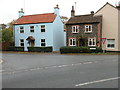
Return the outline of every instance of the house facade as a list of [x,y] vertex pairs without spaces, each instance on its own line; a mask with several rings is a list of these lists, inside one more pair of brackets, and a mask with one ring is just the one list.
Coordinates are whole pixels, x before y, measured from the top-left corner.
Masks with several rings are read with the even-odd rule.
[[54,13],[40,14],[34,15],[30,15],[24,16],[24,14],[23,10],[19,11],[19,17],[14,25],[14,34],[15,46],[18,47],[24,47],[24,51],[28,51],[28,48],[26,47],[49,47],[49,46],[53,47],[53,51],[58,51],[60,47],[64,46],[65,45],[64,36],[64,26],[61,19],[59,15],[59,9],[58,4],[54,9]]
[[112,5],[107,2],[106,4],[95,13],[95,17],[96,16],[102,15],[102,37],[103,41],[102,46],[103,50],[112,51],[120,51],[120,1],[119,3],[116,7]]
[[73,6],[71,12],[71,17],[66,24],[66,33],[67,41],[66,39],[67,46],[78,46],[83,47],[87,46],[92,48],[93,47],[101,47],[101,41],[102,33],[101,29],[102,25],[102,16],[94,16],[94,12],[92,10],[91,14],[85,15],[79,15],[75,16],[75,11]]

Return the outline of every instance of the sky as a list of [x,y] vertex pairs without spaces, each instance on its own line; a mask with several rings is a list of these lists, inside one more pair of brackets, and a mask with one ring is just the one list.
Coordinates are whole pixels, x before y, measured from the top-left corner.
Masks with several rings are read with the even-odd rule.
[[[39,14],[46,13],[52,13],[54,12],[54,8],[58,3],[60,10],[60,16],[65,16],[70,17],[71,13],[71,9],[73,5],[76,7],[75,10],[75,14],[77,15],[81,15],[88,14],[92,11],[96,12],[98,10],[104,5],[105,5],[107,1],[108,2],[113,5],[115,6],[119,0],[0,0],[0,24],[6,24],[18,18],[18,10],[19,12],[22,7],[24,9],[25,15]],[[76,1],[76,6],[75,4]]]

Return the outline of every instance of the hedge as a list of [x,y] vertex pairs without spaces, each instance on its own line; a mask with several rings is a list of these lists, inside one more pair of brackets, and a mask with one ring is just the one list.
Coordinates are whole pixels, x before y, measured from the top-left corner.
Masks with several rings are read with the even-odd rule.
[[53,50],[53,48],[51,47],[28,47],[28,51],[33,52],[52,52]]
[[88,47],[62,47],[61,46],[60,51],[61,54],[66,53],[95,53],[102,52],[102,49],[100,47],[96,47],[96,49],[91,49]]
[[6,50],[9,51],[24,51],[24,47],[17,47],[11,46]]

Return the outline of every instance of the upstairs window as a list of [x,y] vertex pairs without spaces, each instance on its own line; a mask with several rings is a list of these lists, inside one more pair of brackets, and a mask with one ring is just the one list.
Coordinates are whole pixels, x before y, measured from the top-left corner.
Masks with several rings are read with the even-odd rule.
[[41,46],[44,47],[46,46],[45,39],[41,39]]
[[88,38],[88,46],[96,46],[96,38]]
[[72,33],[78,33],[79,31],[79,26],[77,25],[73,26],[72,27]]
[[85,32],[92,32],[92,25],[85,25]]
[[24,39],[20,39],[20,46],[23,47],[24,47]]
[[20,28],[20,33],[24,33],[24,27],[22,25]]
[[115,48],[115,39],[107,39],[107,48]]
[[45,25],[41,25],[41,32],[45,32]]
[[33,33],[34,33],[34,26],[30,26],[30,32]]
[[76,46],[76,39],[72,38],[70,39],[69,40],[69,46]]

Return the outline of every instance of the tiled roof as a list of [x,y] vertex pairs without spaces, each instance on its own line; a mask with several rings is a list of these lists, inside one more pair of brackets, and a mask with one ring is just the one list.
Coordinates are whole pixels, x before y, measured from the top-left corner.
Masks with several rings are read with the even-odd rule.
[[15,24],[15,25],[20,24],[28,24],[41,23],[50,23],[54,21],[56,17],[57,16],[53,13],[48,13],[46,14],[42,14],[32,15],[22,16],[21,18],[17,19],[16,23]]
[[87,15],[82,15],[71,17],[66,24],[72,24],[85,23],[92,23],[101,22],[102,18],[102,16],[96,16],[89,14]]

